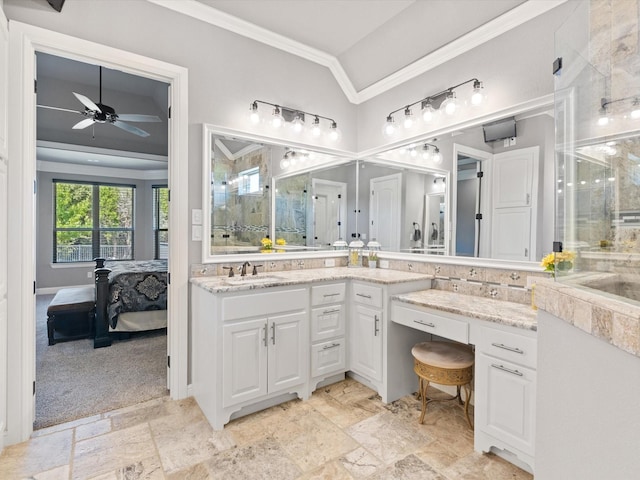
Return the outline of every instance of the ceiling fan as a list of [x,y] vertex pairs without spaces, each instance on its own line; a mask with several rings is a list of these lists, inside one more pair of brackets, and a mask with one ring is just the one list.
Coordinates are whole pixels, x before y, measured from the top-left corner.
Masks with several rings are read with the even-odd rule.
[[72,129],[83,129],[96,123],[108,123],[128,132],[143,137],[149,137],[149,133],[139,128],[124,122],[161,122],[160,118],[154,115],[134,114],[117,114],[115,110],[111,107],[102,103],[102,66],[100,66],[99,89],[99,102],[95,103],[90,99],[84,95],[74,92],[73,94],[85,107],[83,111],[43,105],[37,105],[38,107],[55,110],[80,114],[86,118],[75,124]]

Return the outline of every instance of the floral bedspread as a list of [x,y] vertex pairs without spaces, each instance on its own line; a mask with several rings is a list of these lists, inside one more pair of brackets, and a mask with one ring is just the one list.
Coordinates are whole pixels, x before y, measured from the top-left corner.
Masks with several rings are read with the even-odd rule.
[[118,315],[127,312],[158,310],[167,310],[167,260],[146,260],[144,261],[113,261],[105,263],[105,267],[111,270],[109,277],[109,296],[107,306],[107,315],[108,321],[112,328],[116,328]]

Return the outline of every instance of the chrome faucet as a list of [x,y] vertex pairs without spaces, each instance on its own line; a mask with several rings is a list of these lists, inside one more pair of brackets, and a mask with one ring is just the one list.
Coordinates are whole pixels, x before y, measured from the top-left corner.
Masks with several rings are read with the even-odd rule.
[[248,261],[245,261],[241,267],[241,276],[246,276],[247,274],[247,267],[251,265]]

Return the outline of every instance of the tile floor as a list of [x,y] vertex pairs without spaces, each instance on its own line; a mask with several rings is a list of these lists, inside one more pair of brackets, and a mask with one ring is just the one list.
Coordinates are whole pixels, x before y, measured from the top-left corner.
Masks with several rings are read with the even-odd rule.
[[[453,402],[430,403],[424,426],[418,424],[419,402],[411,395],[385,406],[373,391],[351,379],[318,389],[307,402],[294,400],[231,422],[220,432],[213,431],[194,400],[173,401],[167,397],[37,431],[28,442],[6,447],[0,458],[0,479],[98,479],[102,480],[123,479],[225,479],[278,479],[404,479],[473,480],[532,479],[531,475],[492,454],[480,454],[473,451],[473,434],[466,423],[462,409]],[[442,394],[433,390],[434,398]]]

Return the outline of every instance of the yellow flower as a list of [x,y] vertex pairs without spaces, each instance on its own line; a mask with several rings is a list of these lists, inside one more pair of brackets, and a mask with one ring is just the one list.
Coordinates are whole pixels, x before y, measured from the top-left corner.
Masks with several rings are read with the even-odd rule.
[[556,263],[558,270],[568,270],[572,268],[574,260],[576,256],[575,252],[569,251],[565,251],[561,252],[554,252],[550,253],[543,258],[541,262],[541,266],[545,267],[545,271],[555,272],[556,267]]
[[272,240],[269,238],[265,237],[261,239],[261,244],[264,249],[271,249],[273,244]]
[[277,238],[276,241],[276,245],[286,245],[287,243],[285,239],[283,238]]

